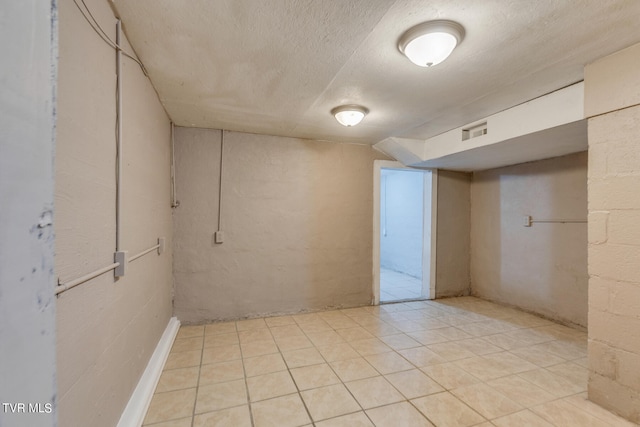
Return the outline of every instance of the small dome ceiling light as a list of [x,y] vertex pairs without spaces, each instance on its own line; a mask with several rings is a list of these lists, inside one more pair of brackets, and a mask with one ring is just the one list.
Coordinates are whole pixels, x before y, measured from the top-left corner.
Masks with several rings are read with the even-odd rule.
[[368,114],[369,110],[363,106],[357,105],[342,105],[344,106],[339,106],[332,109],[331,113],[341,125],[348,127],[354,126],[360,123],[367,114]]
[[465,33],[464,27],[456,22],[445,20],[433,20],[416,25],[405,32],[400,38],[398,42],[398,48],[410,61],[419,66],[424,67],[430,67],[438,64],[445,60],[451,53],[457,45],[461,43],[464,37]]

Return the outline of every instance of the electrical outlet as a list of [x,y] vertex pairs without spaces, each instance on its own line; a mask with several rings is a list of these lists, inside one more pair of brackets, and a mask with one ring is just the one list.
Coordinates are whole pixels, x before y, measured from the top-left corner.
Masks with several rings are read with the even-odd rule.
[[532,217],[530,216],[524,216],[523,219],[523,226],[527,227],[531,227],[532,225]]
[[224,232],[219,230],[215,232],[214,236],[214,240],[216,244],[222,244],[224,241]]

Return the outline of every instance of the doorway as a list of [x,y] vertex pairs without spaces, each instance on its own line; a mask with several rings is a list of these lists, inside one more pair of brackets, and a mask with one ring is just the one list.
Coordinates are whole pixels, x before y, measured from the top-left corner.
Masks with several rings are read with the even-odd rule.
[[374,304],[394,302],[430,299],[435,297],[435,209],[437,181],[437,171],[408,168],[397,162],[383,161],[376,161],[374,165]]

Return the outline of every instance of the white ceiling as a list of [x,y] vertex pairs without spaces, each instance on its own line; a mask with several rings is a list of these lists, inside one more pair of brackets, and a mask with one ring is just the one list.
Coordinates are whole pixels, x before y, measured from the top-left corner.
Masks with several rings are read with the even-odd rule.
[[[490,115],[581,80],[585,64],[640,41],[640,0],[233,0],[114,0],[129,40],[149,71],[150,77],[170,117],[177,125],[224,129],[265,134],[372,144],[390,136],[425,139]],[[397,51],[397,40],[408,27],[431,19],[452,19],[465,26],[466,37],[448,60],[432,68],[416,67]],[[346,103],[362,104],[371,110],[360,126],[352,128],[341,127],[328,112],[334,107]]]

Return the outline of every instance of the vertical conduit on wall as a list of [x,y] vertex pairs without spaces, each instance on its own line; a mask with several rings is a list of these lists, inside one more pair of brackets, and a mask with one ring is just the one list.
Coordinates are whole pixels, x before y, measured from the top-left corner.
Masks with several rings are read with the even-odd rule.
[[116,228],[115,249],[116,253],[120,251],[121,239],[121,199],[122,193],[121,189],[122,179],[122,69],[121,58],[122,52],[121,47],[121,21],[117,19],[116,26],[116,105],[116,194]]
[[181,204],[177,199],[176,187],[175,166],[175,141],[174,137],[175,131],[175,126],[173,122],[171,122],[171,154],[170,152],[171,158],[170,174],[171,178],[171,207],[176,208]]

